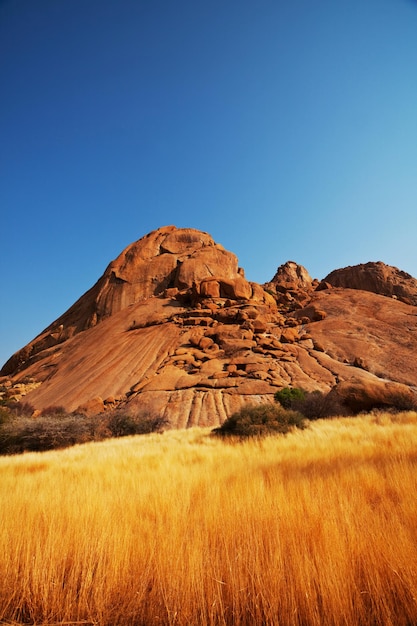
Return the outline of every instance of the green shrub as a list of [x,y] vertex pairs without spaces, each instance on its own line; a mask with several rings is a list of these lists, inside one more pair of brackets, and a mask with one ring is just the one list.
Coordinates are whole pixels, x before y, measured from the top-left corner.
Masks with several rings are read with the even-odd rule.
[[276,434],[285,434],[295,428],[304,428],[305,424],[303,416],[298,411],[288,410],[272,404],[264,404],[262,405],[252,406],[246,407],[235,413],[224,422],[222,426],[211,431],[215,436],[244,438],[249,437],[261,437]]
[[285,408],[294,410],[299,412],[306,418],[310,420],[335,416],[340,416],[348,414],[346,407],[344,407],[336,396],[331,394],[326,394],[318,390],[311,392],[307,392],[299,388],[284,388],[274,394],[275,401]]
[[305,398],[305,393],[303,389],[297,388],[291,388],[287,387],[277,391],[274,395],[274,400],[280,404],[283,408],[289,409],[293,407],[294,402],[301,401]]

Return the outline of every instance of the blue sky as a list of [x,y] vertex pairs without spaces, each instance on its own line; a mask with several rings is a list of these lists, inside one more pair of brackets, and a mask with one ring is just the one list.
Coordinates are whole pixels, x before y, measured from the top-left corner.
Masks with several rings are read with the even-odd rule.
[[248,279],[262,283],[272,278],[279,265],[291,259],[305,266],[313,277],[322,278],[333,269],[377,259],[417,275],[417,2],[409,0],[99,0],[0,0],[0,178],[2,302],[0,309],[0,364],[39,333],[62,313],[100,277],[109,262],[129,244],[154,229],[167,224],[204,230],[237,255]]

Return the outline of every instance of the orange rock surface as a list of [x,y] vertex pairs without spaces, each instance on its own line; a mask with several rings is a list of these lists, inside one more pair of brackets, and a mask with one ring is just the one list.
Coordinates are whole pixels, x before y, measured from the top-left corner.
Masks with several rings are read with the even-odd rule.
[[[346,276],[344,287],[332,286],[330,274],[321,284],[311,279],[307,271],[291,261],[280,267],[272,281],[264,286],[247,281],[235,255],[214,242],[210,235],[193,229],[180,229],[170,226],[153,232],[127,247],[107,268],[99,281],[65,313],[6,363],[0,373],[12,388],[29,379],[33,381],[24,399],[38,409],[58,404],[70,411],[99,412],[115,406],[134,412],[163,417],[174,427],[197,425],[216,426],[245,404],[273,402],[273,394],[282,387],[293,386],[326,392],[343,383],[339,390],[365,388],[381,395],[386,382],[404,385],[413,395],[417,387],[415,356],[417,352],[417,309],[409,293],[407,302],[381,294],[392,295],[392,270],[376,263],[380,275],[386,274],[390,287],[379,286],[380,293],[349,286]],[[400,279],[412,288],[414,279],[401,275]]]

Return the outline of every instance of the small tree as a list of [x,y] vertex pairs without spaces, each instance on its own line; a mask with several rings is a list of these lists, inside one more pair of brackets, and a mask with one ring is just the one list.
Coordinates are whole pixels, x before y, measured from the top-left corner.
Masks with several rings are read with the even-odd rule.
[[318,390],[311,392],[306,392],[299,388],[284,388],[274,394],[274,399],[282,406],[300,412],[306,418],[310,420],[329,417],[346,415],[348,412],[337,397],[331,394],[325,394]]
[[132,435],[147,434],[157,432],[162,432],[167,423],[164,419],[158,416],[155,416],[143,414],[134,415],[121,411],[116,410],[107,416],[106,425],[110,432],[111,436],[116,437],[120,437]]
[[275,392],[274,397],[275,401],[279,403],[283,408],[289,409],[293,407],[295,402],[299,402],[305,399],[305,395],[304,389],[296,388],[291,388],[287,387]]

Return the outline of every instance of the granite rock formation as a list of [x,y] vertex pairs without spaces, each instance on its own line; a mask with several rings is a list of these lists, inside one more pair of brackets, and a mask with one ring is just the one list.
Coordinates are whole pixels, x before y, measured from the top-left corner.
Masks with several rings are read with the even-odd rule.
[[340,287],[367,291],[399,299],[403,302],[417,306],[417,280],[407,273],[395,267],[386,265],[381,262],[369,262],[367,263],[335,270],[325,277],[324,282],[336,287]]
[[[53,405],[92,414],[118,407],[137,413],[162,417],[174,427],[197,425],[216,426],[245,404],[272,402],[274,392],[285,386],[297,386],[309,391],[339,389],[340,396],[345,401],[348,387],[365,390],[384,398],[384,407],[398,393],[399,385],[414,397],[417,386],[417,369],[413,366],[417,347],[417,307],[378,283],[379,294],[356,287],[353,280],[348,286],[338,287],[330,274],[322,283],[312,279],[304,268],[291,261],[280,267],[271,281],[263,286],[247,281],[235,255],[213,241],[209,234],[192,229],[180,229],[170,226],[153,232],[127,247],[108,267],[99,281],[65,313],[30,343],[10,358],[1,371],[4,392],[7,397],[23,398],[38,410]],[[396,270],[379,263],[375,266],[389,283]]]

